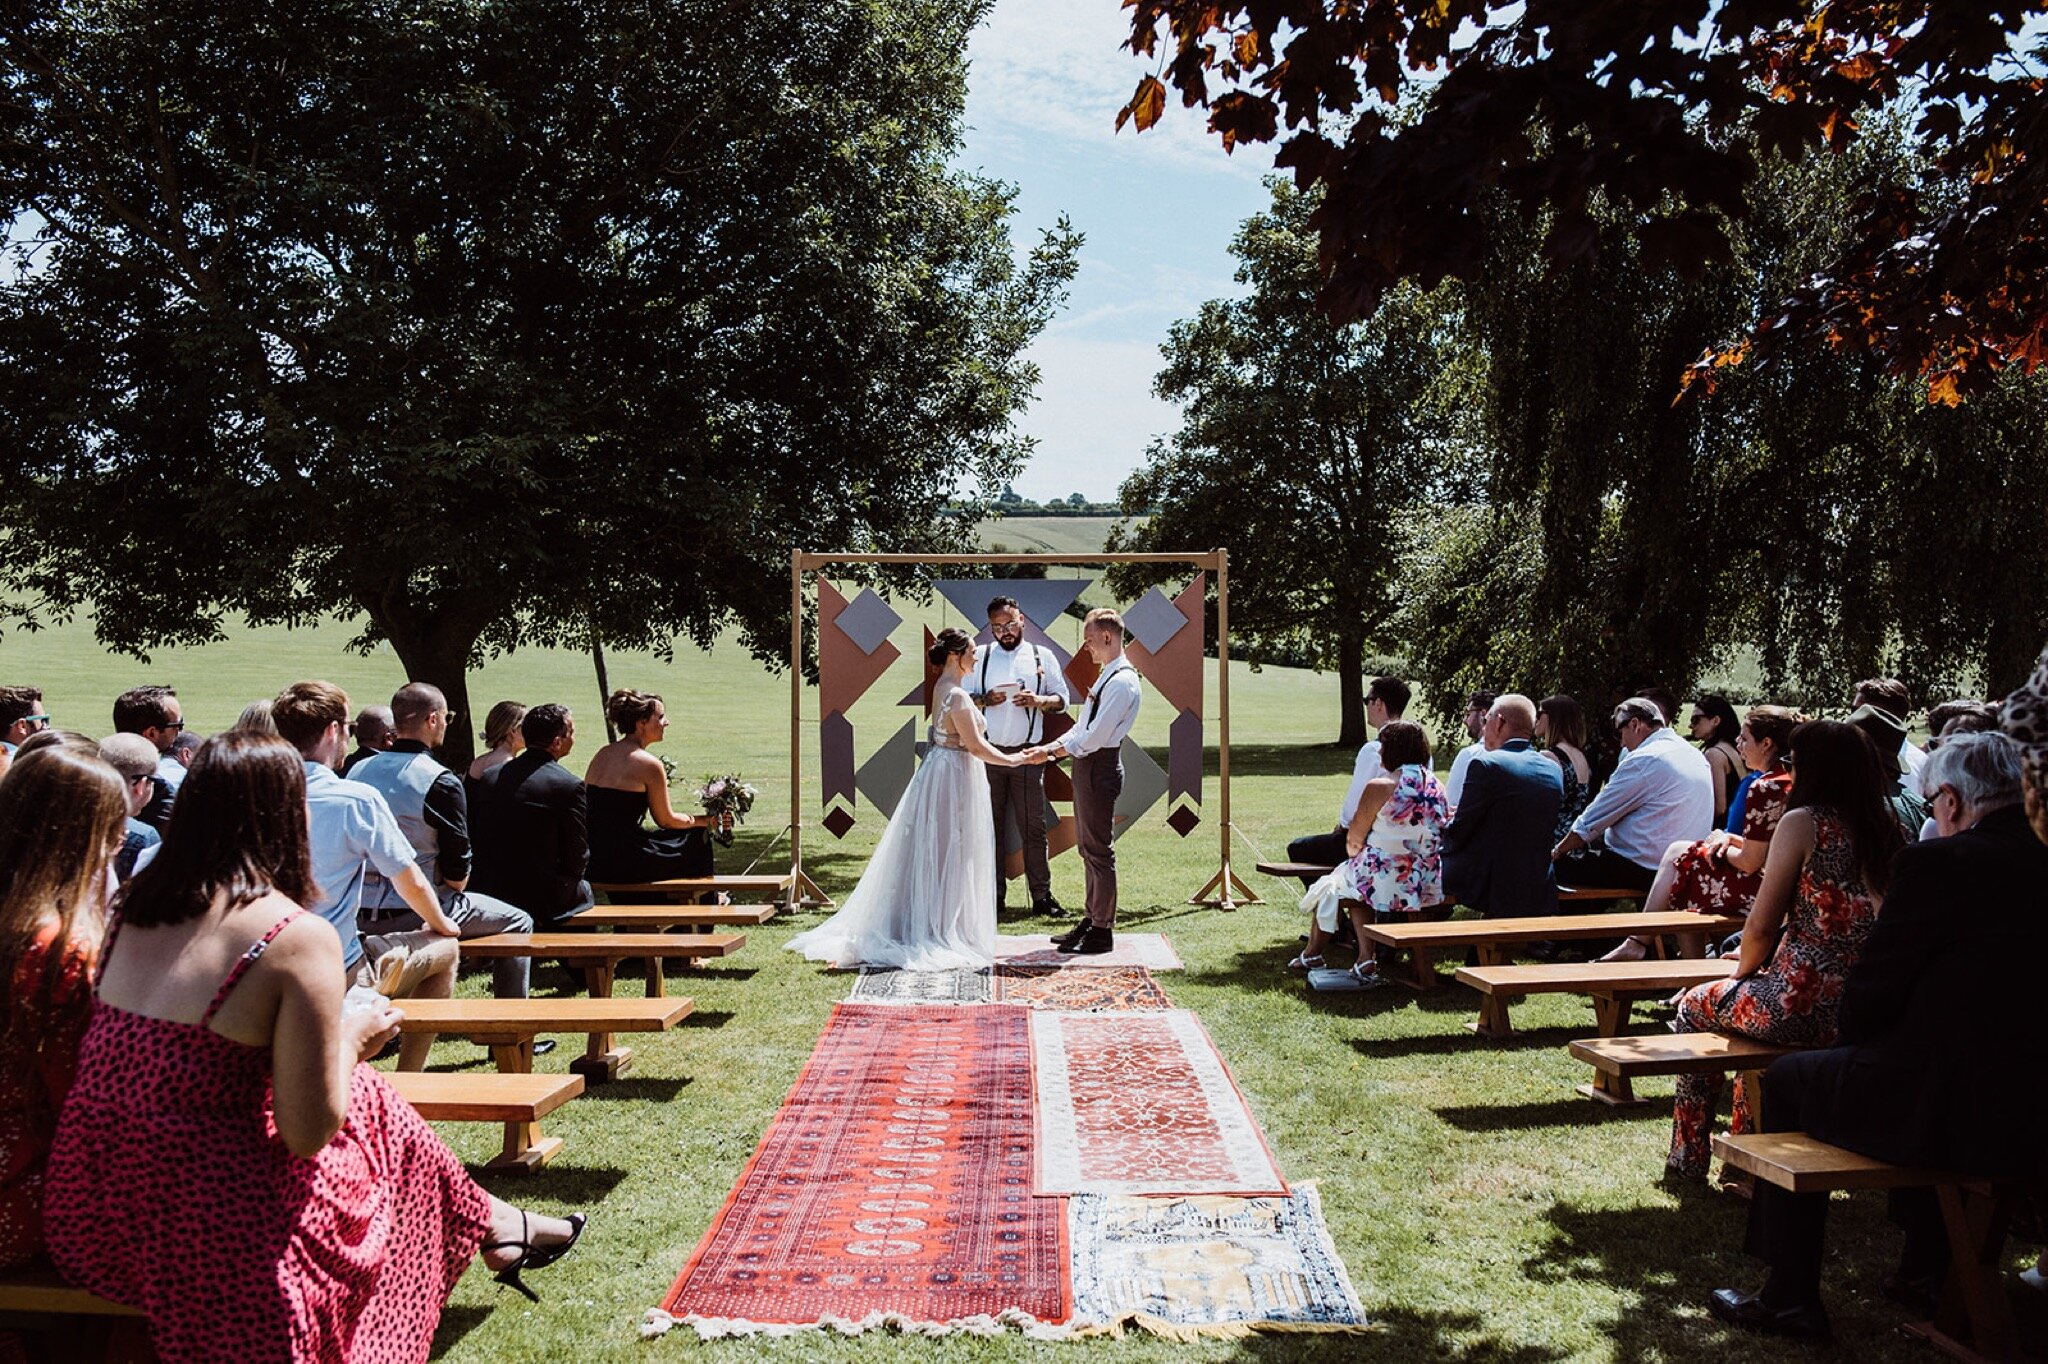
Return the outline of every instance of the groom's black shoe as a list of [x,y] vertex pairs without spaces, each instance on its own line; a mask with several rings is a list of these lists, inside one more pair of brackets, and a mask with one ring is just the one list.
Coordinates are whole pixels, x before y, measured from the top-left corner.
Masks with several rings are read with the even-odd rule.
[[1077,955],[1089,955],[1104,954],[1113,950],[1114,943],[1112,930],[1088,925],[1077,938],[1069,942],[1063,942],[1058,949],[1062,954]]
[[1072,945],[1078,943],[1088,931],[1090,925],[1084,921],[1063,934],[1051,936],[1051,942],[1062,951],[1068,950]]

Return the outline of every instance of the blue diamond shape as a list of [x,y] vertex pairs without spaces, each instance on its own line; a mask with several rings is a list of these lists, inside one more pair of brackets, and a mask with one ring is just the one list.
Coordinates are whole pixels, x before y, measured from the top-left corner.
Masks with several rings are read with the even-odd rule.
[[1155,654],[1189,623],[1185,614],[1158,588],[1153,587],[1123,615],[1126,627],[1145,649]]
[[864,590],[840,612],[834,623],[866,654],[872,655],[901,622],[901,618],[871,589]]

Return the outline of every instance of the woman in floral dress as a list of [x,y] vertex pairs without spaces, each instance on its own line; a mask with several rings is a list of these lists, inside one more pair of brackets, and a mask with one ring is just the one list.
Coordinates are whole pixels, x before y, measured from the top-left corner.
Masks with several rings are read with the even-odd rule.
[[[1732,977],[1694,987],[1681,997],[1676,1027],[1682,1032],[1711,1031],[1789,1046],[1818,1047],[1833,1044],[1843,987],[1876,918],[1893,856],[1904,840],[1884,801],[1885,782],[1875,748],[1862,732],[1845,724],[1821,720],[1800,726],[1792,738],[1793,790],[1770,846],[1759,892],[1746,921],[1738,967]],[[1679,1077],[1668,1166],[1684,1178],[1704,1179],[1709,1166],[1711,1122],[1720,1087],[1719,1073]],[[1740,1133],[1750,1127],[1747,1096],[1738,1084],[1731,1130]]]
[[1313,887],[1302,903],[1316,912],[1307,949],[1288,964],[1298,970],[1323,967],[1322,949],[1336,930],[1336,906],[1347,901],[1361,952],[1352,974],[1366,988],[1379,984],[1375,946],[1363,931],[1364,924],[1400,916],[1413,917],[1443,901],[1441,835],[1450,815],[1448,799],[1430,767],[1431,751],[1426,732],[1413,722],[1393,721],[1381,730],[1381,763],[1389,774],[1368,782],[1347,835],[1349,860]]
[[[1775,706],[1756,706],[1741,725],[1736,744],[1753,778],[1743,784],[1740,827],[1716,831],[1704,840],[1671,844],[1643,907],[1648,913],[1669,910],[1718,915],[1747,912],[1759,892],[1769,844],[1788,802],[1793,782],[1784,758],[1799,717],[1791,710]],[[1630,937],[1600,960],[1633,961],[1646,957],[1650,938]],[[1696,942],[1691,955],[1700,953]]]

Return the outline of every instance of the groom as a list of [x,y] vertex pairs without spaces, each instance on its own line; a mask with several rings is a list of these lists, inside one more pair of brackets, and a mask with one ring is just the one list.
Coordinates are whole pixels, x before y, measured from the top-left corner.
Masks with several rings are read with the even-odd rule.
[[1124,625],[1116,611],[1099,608],[1086,615],[1083,631],[1084,647],[1101,670],[1081,709],[1079,722],[1061,739],[1026,752],[1027,760],[1041,763],[1072,756],[1075,818],[1078,826],[1077,847],[1085,868],[1085,917],[1083,923],[1053,940],[1062,954],[1103,954],[1112,950],[1117,897],[1115,857],[1112,836],[1114,806],[1124,784],[1120,748],[1138,713],[1142,693],[1137,673],[1124,654]]

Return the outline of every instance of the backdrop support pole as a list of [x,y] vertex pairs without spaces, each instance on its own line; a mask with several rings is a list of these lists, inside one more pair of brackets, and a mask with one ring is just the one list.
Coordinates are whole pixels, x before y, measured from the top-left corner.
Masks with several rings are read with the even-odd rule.
[[1233,911],[1239,903],[1253,904],[1262,902],[1259,896],[1230,869],[1231,810],[1230,806],[1228,573],[1226,549],[1219,547],[1214,554],[1218,596],[1218,650],[1220,861],[1218,873],[1187,903],[1211,905],[1227,912]]
[[789,908],[793,911],[810,904],[828,905],[832,903],[805,873],[802,864],[801,710],[802,685],[801,662],[802,634],[801,624],[804,554],[800,551],[792,551],[792,570],[790,778],[791,805],[789,826],[791,866],[786,886]]

